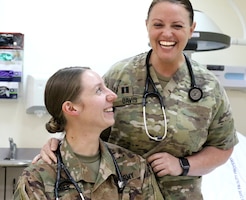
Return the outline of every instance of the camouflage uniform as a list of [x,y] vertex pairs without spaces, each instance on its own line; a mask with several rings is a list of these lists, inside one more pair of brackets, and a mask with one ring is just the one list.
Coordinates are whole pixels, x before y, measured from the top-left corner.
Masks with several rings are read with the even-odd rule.
[[[101,157],[99,171],[95,184],[93,181],[91,169],[87,167],[75,156],[65,139],[60,148],[63,161],[74,179],[82,190],[84,196],[86,200],[115,200],[119,199],[124,200],[158,200],[163,198],[156,181],[150,166],[146,164],[145,159],[127,150],[112,144],[107,144],[114,155],[122,175],[127,182],[122,194],[119,194],[115,181],[117,181],[117,175],[112,158],[104,142],[100,141],[100,147]],[[33,164],[26,168],[23,173],[18,182],[18,185],[14,195],[14,200],[34,200],[32,199],[42,200],[46,199],[48,200],[55,199],[54,190],[57,171],[56,168],[57,168],[56,164],[50,165],[41,160],[37,164]],[[66,189],[59,192],[60,199],[73,200],[81,199],[73,185],[67,185]],[[62,170],[62,178],[67,179],[64,172]]]
[[[185,63],[180,67],[163,89],[152,66],[150,69],[150,73],[159,93],[163,95],[167,120],[168,132],[166,137],[162,142],[157,142],[149,139],[145,131],[143,120],[142,98],[145,86],[146,74],[146,67],[145,62],[147,53],[144,53],[121,61],[117,63],[104,75],[105,84],[119,96],[115,102],[115,117],[116,121],[109,136],[109,131],[105,131],[102,135],[103,139],[128,149],[146,158],[148,156],[157,152],[167,152],[177,157],[189,156],[200,151],[206,146],[213,146],[222,149],[228,149],[234,146],[238,141],[235,134],[234,121],[232,117],[231,109],[225,92],[214,75],[202,66],[192,60],[191,62],[197,86],[201,88],[203,92],[203,98],[197,102],[192,102],[188,96],[188,92],[191,87],[191,81],[187,67]],[[179,176],[165,176],[157,179],[160,187],[165,199],[173,199],[177,200],[192,199],[198,200],[202,199],[201,190],[201,177]],[[164,134],[163,115],[160,106],[159,101],[153,98],[148,98],[148,102],[146,107],[148,131],[152,136],[158,136]]]

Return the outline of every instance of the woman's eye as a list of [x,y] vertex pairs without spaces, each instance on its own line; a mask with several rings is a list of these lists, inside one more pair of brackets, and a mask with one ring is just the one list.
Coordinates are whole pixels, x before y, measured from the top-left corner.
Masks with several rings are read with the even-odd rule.
[[184,27],[181,25],[174,25],[173,27],[176,29],[182,29]]
[[101,94],[102,93],[102,89],[100,88],[99,87],[96,91],[97,94]]
[[154,26],[157,27],[161,27],[164,26],[160,23],[155,23]]

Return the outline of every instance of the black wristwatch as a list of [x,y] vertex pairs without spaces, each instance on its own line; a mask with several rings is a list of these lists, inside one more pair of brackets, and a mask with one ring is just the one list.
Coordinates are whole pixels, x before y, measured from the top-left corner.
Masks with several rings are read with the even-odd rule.
[[183,170],[183,172],[179,175],[182,176],[186,176],[188,174],[190,166],[188,159],[184,158],[185,157],[180,157],[179,159],[180,165]]

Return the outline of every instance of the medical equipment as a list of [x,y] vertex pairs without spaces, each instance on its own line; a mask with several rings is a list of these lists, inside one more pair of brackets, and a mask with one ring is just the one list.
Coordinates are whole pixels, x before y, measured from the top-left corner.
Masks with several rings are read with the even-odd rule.
[[[81,190],[77,183],[73,178],[67,168],[63,162],[61,155],[60,148],[61,143],[59,145],[55,153],[56,153],[57,159],[57,173],[55,185],[55,199],[58,200],[59,198],[59,191],[63,183],[69,184],[73,184],[80,196],[81,200],[85,200],[85,199]],[[106,145],[109,152],[113,160],[115,167],[118,179],[117,185],[119,194],[120,193],[122,193],[124,189],[126,184],[126,180],[124,180],[122,176],[118,165],[111,151],[108,147],[107,145]],[[63,169],[68,179],[64,180],[61,181],[61,170]]]
[[206,65],[207,69],[213,72],[215,75],[219,80],[223,87],[227,89],[232,89],[245,91],[246,87],[246,67],[244,66],[238,66],[220,65]]
[[[146,133],[150,139],[157,141],[161,141],[164,140],[167,134],[167,123],[165,110],[163,98],[162,97],[158,91],[152,78],[150,74],[150,70],[149,69],[150,67],[149,62],[152,51],[152,48],[148,53],[146,59],[146,76],[145,89],[143,95],[142,103],[143,107],[143,116],[145,129]],[[147,101],[146,101],[149,96],[156,97],[159,101],[163,115],[164,121],[164,134],[161,136],[152,136],[148,131],[146,120],[146,107]],[[196,85],[195,79],[191,64],[190,63],[188,58],[184,55],[188,69],[191,81],[191,88],[190,88],[188,93],[189,99],[195,102],[199,101],[202,98],[203,94],[202,90],[198,87]],[[153,89],[153,91],[149,92],[148,89],[149,89],[149,85],[151,85]]]

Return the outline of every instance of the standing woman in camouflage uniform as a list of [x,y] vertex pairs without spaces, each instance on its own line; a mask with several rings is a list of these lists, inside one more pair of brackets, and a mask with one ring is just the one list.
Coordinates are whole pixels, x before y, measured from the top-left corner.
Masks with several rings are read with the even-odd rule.
[[[61,143],[60,148],[61,158],[73,178],[69,179],[62,170],[58,194],[60,199],[73,200],[77,199],[90,200],[90,199],[97,200],[158,200],[163,198],[158,186],[151,168],[143,158],[121,147],[111,144],[103,142],[100,138],[101,132],[106,128],[114,124],[113,102],[118,96],[107,88],[100,76],[88,68],[75,67],[58,70],[48,81],[45,90],[45,105],[52,118],[46,125],[46,129],[51,133],[60,132],[65,131],[65,136]],[[57,174],[57,164],[48,164],[42,160],[26,168],[19,180],[17,189],[14,195],[14,199],[19,200],[37,199],[41,200],[48,199],[48,200],[55,199],[55,185]],[[76,185],[67,182],[67,180],[75,179]],[[75,185],[81,190],[81,197],[80,197]],[[117,188],[121,175],[122,181]],[[116,167],[117,166],[120,173],[117,172]]]
[[[104,132],[103,136],[109,141],[129,149],[146,158],[151,165],[156,175],[160,187],[165,199],[176,200],[199,200],[203,199],[201,192],[201,177],[227,161],[233,151],[233,147],[238,142],[235,132],[234,122],[226,93],[214,75],[196,62],[191,60],[186,61],[183,51],[195,28],[195,22],[193,22],[193,9],[189,0],[153,0],[148,12],[146,23],[150,44],[152,51],[123,60],[115,64],[104,76],[106,85],[116,93],[118,97],[114,104],[116,122],[112,127],[109,137]],[[147,65],[156,88],[163,98],[165,113],[160,108],[159,101],[155,98],[148,97],[146,105],[146,117],[144,121],[142,100],[146,82],[146,73]],[[200,90],[194,93],[201,92],[201,99],[190,93],[191,85],[191,78],[188,68],[189,63],[191,64],[196,84]],[[149,93],[154,89],[149,87]],[[147,131],[144,124],[146,120]],[[157,141],[149,137],[157,138]],[[149,53],[149,59],[146,58]]]
[[[153,0],[148,11],[146,22],[151,51],[125,59],[115,64],[104,76],[105,84],[118,95],[118,99],[114,102],[115,110],[115,124],[111,127],[111,131],[105,131],[101,137],[110,142],[126,148],[146,158],[151,165],[165,199],[176,200],[199,200],[203,199],[201,192],[201,176],[210,172],[227,161],[238,141],[235,132],[234,122],[226,93],[214,75],[202,66],[191,60],[186,61],[183,51],[195,28],[193,8],[189,0]],[[143,95],[146,88],[150,93],[155,88],[150,85],[148,89],[146,83],[147,68],[148,68],[154,84],[163,100],[164,110],[160,106],[159,99],[150,96],[146,97],[146,107],[144,113],[143,104]],[[54,149],[57,145],[57,141],[52,140],[51,145],[46,145],[41,152],[43,157],[47,158],[47,154],[54,159],[49,148]],[[196,84],[195,90],[191,93],[191,78],[187,64],[191,64]]]

